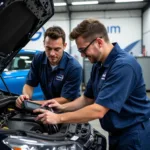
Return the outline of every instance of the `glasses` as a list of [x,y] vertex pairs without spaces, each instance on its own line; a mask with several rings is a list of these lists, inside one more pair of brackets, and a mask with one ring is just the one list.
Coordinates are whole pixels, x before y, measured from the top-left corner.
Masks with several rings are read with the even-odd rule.
[[83,48],[77,50],[80,51],[78,52],[85,54],[90,45],[94,42],[97,38],[93,40],[86,46],[86,47],[82,49]]

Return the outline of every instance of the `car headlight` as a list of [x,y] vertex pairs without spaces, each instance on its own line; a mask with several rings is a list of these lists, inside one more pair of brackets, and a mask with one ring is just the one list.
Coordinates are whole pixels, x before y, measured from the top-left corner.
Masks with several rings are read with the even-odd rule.
[[28,138],[20,136],[11,136],[7,137],[7,138],[3,140],[3,143],[9,147],[13,150],[82,150],[81,146],[76,143],[73,141],[48,141],[32,138]]

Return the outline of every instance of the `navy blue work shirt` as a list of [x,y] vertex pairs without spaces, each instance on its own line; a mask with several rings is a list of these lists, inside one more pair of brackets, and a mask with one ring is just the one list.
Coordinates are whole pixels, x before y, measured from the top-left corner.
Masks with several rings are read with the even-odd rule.
[[109,132],[115,132],[119,130],[141,122],[150,118],[150,101],[146,95],[146,91],[141,68],[135,58],[126,52],[122,50],[117,43],[113,45],[114,47],[102,65],[100,62],[93,65],[90,79],[87,85],[85,93],[83,94],[87,97],[94,99],[96,103],[110,109],[100,121],[102,128]]
[[41,52],[34,56],[31,66],[31,67],[26,80],[26,84],[31,85],[29,86],[36,87],[40,83],[41,88],[45,96],[45,99],[50,99],[59,97],[63,97],[70,100],[73,100],[80,96],[80,86],[82,79],[82,68],[78,61],[67,53],[65,51],[57,67],[53,68],[55,69],[53,71],[52,68],[49,63],[49,61],[45,53],[46,52]]

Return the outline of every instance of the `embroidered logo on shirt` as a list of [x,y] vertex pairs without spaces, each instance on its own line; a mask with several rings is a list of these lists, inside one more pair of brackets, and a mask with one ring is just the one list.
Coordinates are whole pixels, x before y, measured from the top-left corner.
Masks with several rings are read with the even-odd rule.
[[64,75],[57,75],[56,78],[56,80],[61,81],[64,79]]
[[105,80],[107,72],[106,70],[102,75],[101,80]]

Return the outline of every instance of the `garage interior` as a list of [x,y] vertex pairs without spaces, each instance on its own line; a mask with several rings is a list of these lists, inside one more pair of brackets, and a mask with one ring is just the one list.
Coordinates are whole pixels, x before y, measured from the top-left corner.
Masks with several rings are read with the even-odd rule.
[[[93,64],[86,58],[81,57],[81,55],[78,51],[78,49],[74,41],[69,40],[69,34],[75,26],[83,20],[87,18],[93,18],[97,19],[103,23],[106,27],[109,36],[112,43],[114,42],[118,42],[122,49],[126,51],[135,57],[141,66],[143,72],[143,76],[145,81],[146,91],[149,98],[150,98],[150,68],[148,67],[150,63],[150,41],[149,43],[150,35],[150,0],[53,0],[54,4],[54,14],[33,36],[28,44],[23,47],[21,51],[16,55],[17,61],[13,60],[13,69],[9,65],[8,67],[15,70],[24,69],[29,69],[33,58],[36,51],[44,51],[43,42],[44,33],[48,27],[53,26],[61,26],[64,30],[66,34],[67,47],[66,47],[65,51],[75,58],[81,65],[83,69],[83,77],[81,87],[81,94],[83,94],[87,85],[90,75]],[[99,124],[99,120],[90,121],[90,123],[93,127],[99,131],[106,137],[108,142],[108,133],[101,128]],[[18,66],[20,59],[24,60],[27,58],[28,65],[24,63],[22,68]],[[7,74],[8,68],[3,71],[9,76],[9,74]],[[0,89],[2,84],[0,80]],[[27,57],[24,55],[28,52]],[[8,44],[8,46],[11,51],[11,46],[10,48]],[[0,6],[2,4],[0,0]],[[107,146],[107,150],[110,148]]]

